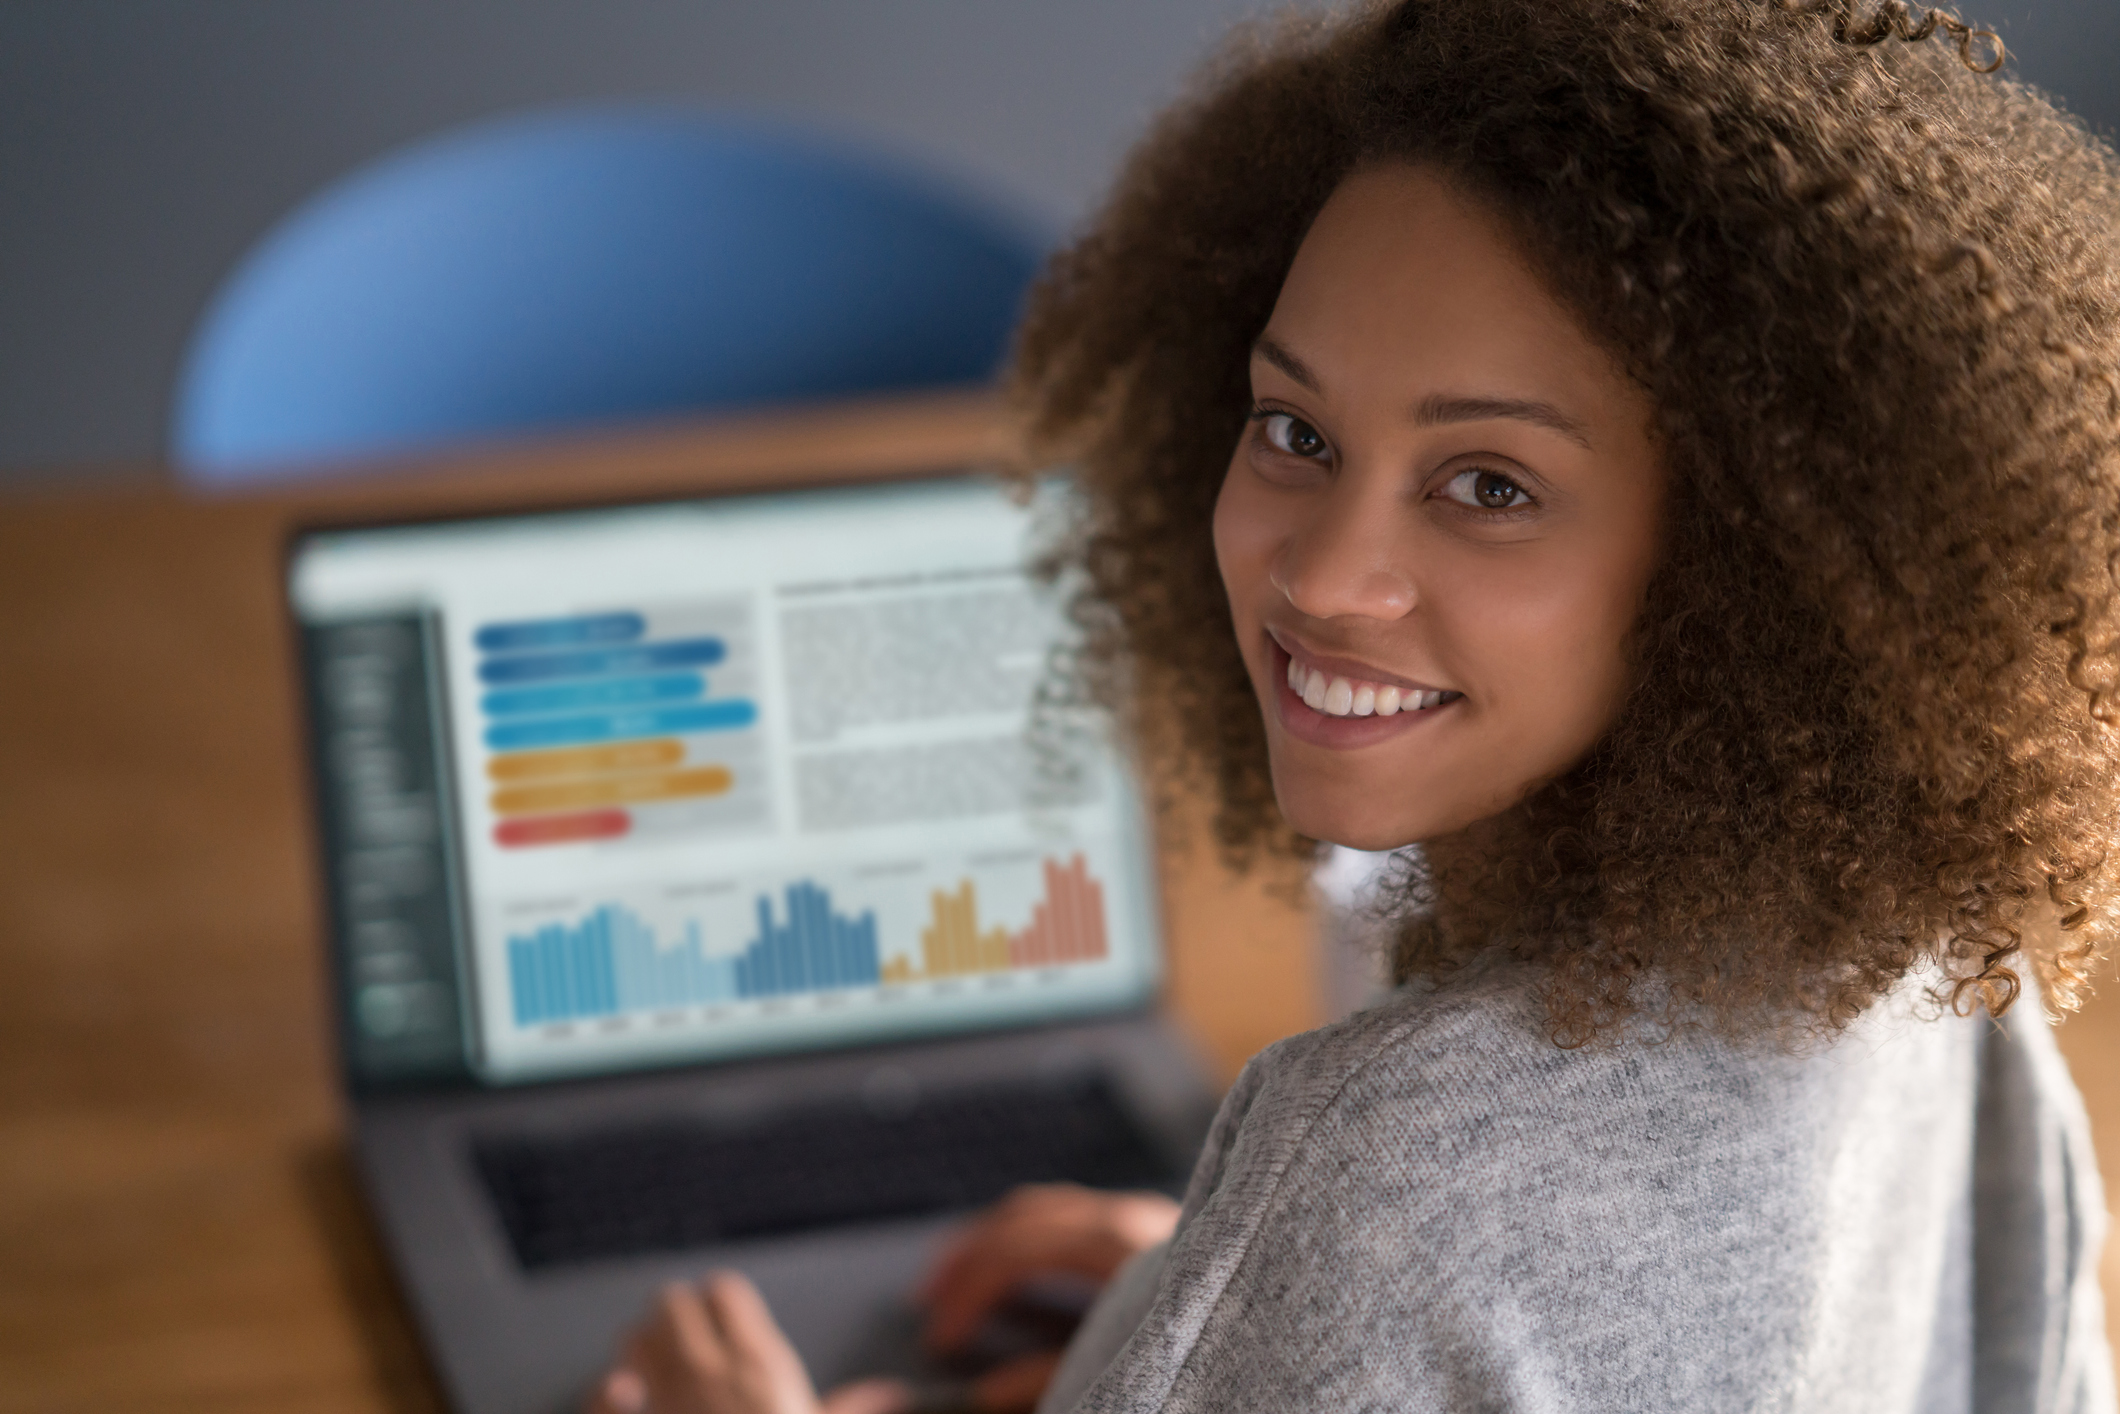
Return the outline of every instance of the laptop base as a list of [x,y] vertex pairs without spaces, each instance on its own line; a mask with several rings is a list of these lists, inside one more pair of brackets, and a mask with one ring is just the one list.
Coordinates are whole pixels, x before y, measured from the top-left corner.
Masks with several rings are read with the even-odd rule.
[[757,1282],[821,1389],[864,1375],[891,1374],[926,1384],[962,1376],[922,1361],[914,1343],[920,1317],[907,1297],[962,1212],[825,1228],[782,1236],[523,1271],[473,1161],[476,1142],[496,1136],[554,1136],[618,1124],[694,1116],[712,1123],[855,1095],[1024,1080],[1090,1068],[1107,1078],[1140,1128],[1168,1158],[1169,1187],[1181,1183],[1211,1119],[1211,1094],[1189,1049],[1161,1019],[1140,1014],[1096,1022],[513,1090],[480,1090],[356,1100],[357,1149],[367,1190],[452,1403],[465,1414],[552,1414],[576,1410],[660,1285],[726,1266]]

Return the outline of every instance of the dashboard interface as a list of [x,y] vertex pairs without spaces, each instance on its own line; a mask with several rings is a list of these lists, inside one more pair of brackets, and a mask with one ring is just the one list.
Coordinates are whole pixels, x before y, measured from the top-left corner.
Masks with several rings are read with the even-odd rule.
[[289,591],[301,627],[349,1070],[367,1086],[466,1077],[501,1083],[1056,1018],[1135,1006],[1153,994],[1159,969],[1152,862],[1137,794],[1105,722],[1042,691],[1068,633],[1056,592],[1026,572],[1033,525],[1065,490],[1055,483],[1027,507],[982,479],[951,479],[309,535],[295,547]]

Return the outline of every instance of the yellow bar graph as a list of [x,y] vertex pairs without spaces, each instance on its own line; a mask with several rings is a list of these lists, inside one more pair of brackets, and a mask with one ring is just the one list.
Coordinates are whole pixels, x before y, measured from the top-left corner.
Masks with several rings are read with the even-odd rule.
[[953,895],[935,891],[931,894],[933,921],[921,934],[923,961],[927,976],[938,977],[1004,970],[1010,966],[1008,929],[999,926],[982,931],[978,927],[977,893],[973,881],[965,880]]
[[684,759],[684,745],[676,739],[651,739],[606,745],[513,753],[491,757],[486,768],[490,778],[497,782],[525,781],[624,771],[638,771],[673,765]]
[[491,806],[497,814],[508,815],[594,808],[720,794],[729,791],[734,779],[726,767],[710,766],[687,770],[643,775],[605,777],[573,782],[507,788],[492,793]]

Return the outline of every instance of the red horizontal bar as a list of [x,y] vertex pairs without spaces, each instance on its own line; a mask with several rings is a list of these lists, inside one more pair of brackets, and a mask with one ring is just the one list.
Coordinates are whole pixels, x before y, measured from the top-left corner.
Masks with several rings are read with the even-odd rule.
[[541,816],[504,821],[495,826],[494,837],[500,846],[512,848],[610,838],[627,834],[632,821],[629,812],[621,809],[601,809],[567,814]]

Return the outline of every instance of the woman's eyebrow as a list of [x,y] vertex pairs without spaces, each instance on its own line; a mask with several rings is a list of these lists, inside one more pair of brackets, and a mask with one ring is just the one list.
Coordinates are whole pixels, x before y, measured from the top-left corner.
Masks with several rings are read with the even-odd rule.
[[1415,410],[1414,419],[1417,425],[1428,426],[1495,419],[1511,419],[1529,422],[1559,433],[1590,451],[1591,445],[1581,425],[1549,404],[1529,400],[1476,396],[1451,396],[1438,394],[1424,398]]
[[1253,353],[1273,365],[1297,383],[1313,393],[1321,392],[1317,378],[1304,362],[1268,334],[1262,334],[1253,344]]
[[[1563,435],[1588,450],[1593,450],[1582,425],[1550,404],[1531,400],[1487,396],[1432,394],[1415,408],[1414,422],[1421,427],[1496,419],[1509,419],[1529,422]],[[1321,391],[1319,381],[1307,364],[1269,334],[1262,334],[1254,343],[1252,352],[1313,393]]]

